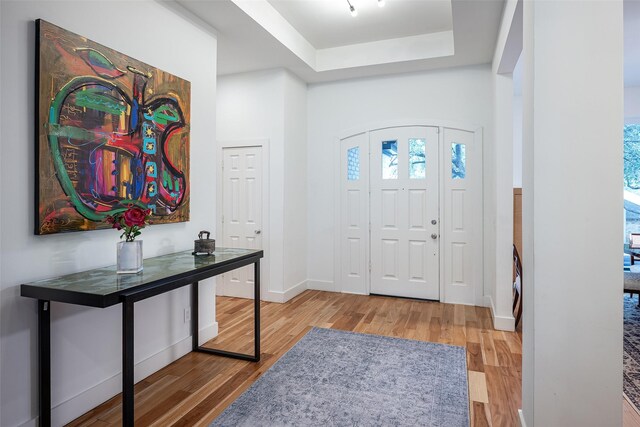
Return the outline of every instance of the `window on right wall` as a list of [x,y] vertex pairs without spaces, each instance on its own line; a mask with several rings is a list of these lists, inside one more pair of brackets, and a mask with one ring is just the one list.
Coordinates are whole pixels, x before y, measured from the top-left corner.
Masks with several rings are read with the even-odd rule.
[[627,242],[630,233],[640,233],[640,124],[624,125],[624,204],[625,226],[625,242]]

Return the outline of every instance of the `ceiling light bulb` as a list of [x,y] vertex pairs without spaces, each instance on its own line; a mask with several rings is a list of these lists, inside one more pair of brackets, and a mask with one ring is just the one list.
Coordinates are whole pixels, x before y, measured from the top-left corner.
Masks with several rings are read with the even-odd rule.
[[350,10],[351,16],[356,17],[358,13],[354,6],[352,5],[350,5]]
[[378,6],[380,7],[384,7],[385,5],[385,0],[378,0]]

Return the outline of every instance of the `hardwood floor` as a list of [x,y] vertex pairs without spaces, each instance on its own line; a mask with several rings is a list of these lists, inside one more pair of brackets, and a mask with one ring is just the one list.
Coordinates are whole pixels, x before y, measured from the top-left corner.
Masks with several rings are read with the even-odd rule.
[[[352,295],[314,291],[307,291],[285,304],[262,302],[262,360],[257,364],[197,353],[190,353],[135,385],[135,401],[136,426],[206,426],[307,332],[313,326],[466,346],[469,378],[469,393],[472,426],[519,426],[517,410],[521,407],[521,338],[520,334],[493,330],[489,309],[483,308],[386,297]],[[220,335],[206,345],[234,351],[251,353],[253,344],[252,300],[220,297],[216,300]],[[97,426],[120,425],[120,396],[117,396],[70,423],[71,426]]]
[[640,427],[640,415],[634,407],[628,402],[626,398],[623,398],[623,427]]

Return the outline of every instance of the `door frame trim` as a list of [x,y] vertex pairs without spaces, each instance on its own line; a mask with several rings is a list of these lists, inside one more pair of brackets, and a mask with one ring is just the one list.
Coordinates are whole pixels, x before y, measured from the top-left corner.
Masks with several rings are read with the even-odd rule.
[[224,189],[223,180],[223,171],[222,166],[224,157],[223,150],[230,148],[243,148],[260,147],[262,152],[262,244],[262,248],[264,252],[264,257],[261,263],[261,294],[263,300],[269,298],[270,272],[270,235],[269,186],[269,139],[265,138],[258,139],[217,141],[217,147],[216,152],[217,158],[215,163],[216,167],[215,182],[216,180],[216,199],[215,218],[216,230],[213,234],[222,240],[224,229],[224,224],[222,223],[223,207],[223,193]]
[[472,123],[462,123],[458,121],[450,120],[444,120],[434,119],[432,120],[416,118],[409,118],[411,119],[387,120],[374,122],[370,122],[348,128],[340,132],[336,138],[338,141],[358,134],[371,132],[372,131],[395,127],[403,127],[424,126],[457,129],[469,132],[474,132],[482,131],[482,126]]
[[[484,213],[484,201],[485,197],[484,184],[484,172],[483,129],[480,125],[449,120],[407,119],[394,119],[367,123],[349,128],[342,131],[334,138],[333,156],[334,160],[334,187],[334,246],[333,291],[341,292],[340,286],[341,274],[341,185],[340,181],[341,159],[341,141],[349,137],[378,130],[395,127],[411,127],[415,126],[438,127],[439,154],[440,158],[439,172],[440,224],[444,215],[444,192],[442,188],[444,181],[444,172],[446,168],[441,165],[444,158],[443,142],[444,128],[455,129],[474,133],[474,139],[480,147],[480,164],[483,170],[479,196],[482,208],[482,213],[479,222],[482,228],[474,233],[480,240],[474,255],[481,254],[476,289],[474,289],[476,306],[485,306],[484,295],[485,280],[484,275],[485,262],[484,257],[485,232]],[[447,302],[443,271],[445,267],[444,239],[439,238],[440,250],[440,302]],[[367,261],[370,262],[370,250],[367,248]],[[366,291],[370,292],[370,280],[368,280]],[[370,232],[366,246],[369,248],[370,240]]]

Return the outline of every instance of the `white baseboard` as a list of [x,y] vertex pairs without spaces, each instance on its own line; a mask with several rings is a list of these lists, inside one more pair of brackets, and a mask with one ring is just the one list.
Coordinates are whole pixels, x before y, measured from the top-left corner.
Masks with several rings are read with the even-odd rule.
[[[307,281],[305,280],[293,286],[285,291],[262,291],[261,296],[261,300],[265,301],[283,303],[288,301],[303,292],[307,289]],[[231,297],[253,299],[253,286],[239,286],[231,290],[222,290],[216,295]]]
[[39,418],[37,417],[18,425],[20,426],[18,427],[38,427],[39,425]]
[[305,280],[301,282],[286,290],[283,294],[283,302],[286,302],[302,293],[303,292],[308,289],[307,280]]
[[[272,291],[266,291],[262,290],[261,293],[261,301],[273,302],[280,303],[284,302],[283,297],[284,292]],[[240,291],[219,293],[215,296],[231,297],[235,298],[254,299],[252,288],[250,292],[246,292]]]
[[367,296],[371,294],[368,293],[358,292],[344,291],[344,290],[340,292],[340,293],[352,295],[363,295]]
[[494,324],[494,328],[498,330],[507,331],[511,332],[515,331],[515,319],[511,316],[495,316],[494,314],[493,318]]
[[[52,425],[64,425],[106,401],[122,391],[122,375],[119,373],[107,379],[52,408],[51,415]],[[190,352],[192,348],[191,336],[187,336],[169,347],[135,364],[134,373],[134,379],[136,383]],[[218,335],[218,322],[214,323],[199,330],[199,339],[202,344]],[[38,417],[21,424],[21,427],[30,427],[39,425]]]
[[307,288],[309,289],[322,291],[337,292],[335,288],[335,285],[333,281],[310,280],[308,280],[307,283]]
[[523,413],[522,409],[518,409],[518,413],[519,417],[520,427],[526,427],[526,422]]
[[213,339],[218,336],[219,330],[219,326],[218,322],[214,322],[214,323],[206,327],[199,330],[199,346]]
[[261,294],[261,300],[264,301],[280,303],[284,302],[283,301],[283,292],[265,291],[264,290]]
[[490,308],[493,320],[494,327],[496,330],[509,331],[515,331],[515,318],[512,316],[497,316],[495,313],[495,307],[492,299],[490,295],[485,295],[484,299],[485,305]]
[[290,300],[301,293],[308,289],[307,286],[308,281],[305,280],[295,285],[284,291],[269,291],[263,292],[261,299],[267,301],[280,303],[284,303]]
[[240,298],[253,299],[253,295],[254,289],[253,285],[248,285],[244,284],[242,285],[230,287],[232,289],[224,289],[222,285],[217,289],[216,296],[220,296]]

